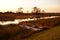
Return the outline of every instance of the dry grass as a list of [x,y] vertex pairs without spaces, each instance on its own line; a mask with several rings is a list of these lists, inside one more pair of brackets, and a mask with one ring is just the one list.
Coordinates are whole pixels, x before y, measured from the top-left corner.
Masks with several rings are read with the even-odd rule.
[[23,39],[24,40],[60,40],[60,26],[57,26],[50,29],[46,30],[45,30],[41,32],[36,33],[27,38]]

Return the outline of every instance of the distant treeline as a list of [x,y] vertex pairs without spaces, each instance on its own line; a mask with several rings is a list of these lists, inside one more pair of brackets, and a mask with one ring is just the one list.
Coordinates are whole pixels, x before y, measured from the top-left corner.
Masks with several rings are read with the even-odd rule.
[[10,12],[3,12],[5,13],[1,12],[0,13],[0,21],[6,20],[4,21],[11,20],[17,19],[21,19],[34,18],[38,18],[42,17],[55,16],[60,16],[60,13],[24,13],[16,12],[18,13]]
[[18,13],[10,12],[0,12],[0,15],[37,15],[48,16],[60,16],[60,13],[24,13],[16,12]]

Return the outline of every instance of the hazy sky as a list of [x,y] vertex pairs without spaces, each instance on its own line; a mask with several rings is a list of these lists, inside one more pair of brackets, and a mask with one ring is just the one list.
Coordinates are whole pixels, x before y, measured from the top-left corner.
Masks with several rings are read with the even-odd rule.
[[60,0],[0,0],[0,11],[4,11],[2,12],[7,11],[15,11],[20,7],[22,7],[29,10],[30,9],[35,6],[36,6],[42,9],[43,11],[43,9],[47,12],[60,12]]

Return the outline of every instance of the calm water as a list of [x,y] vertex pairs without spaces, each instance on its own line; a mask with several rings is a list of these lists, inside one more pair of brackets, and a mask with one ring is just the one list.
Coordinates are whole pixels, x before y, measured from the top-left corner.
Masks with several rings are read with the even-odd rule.
[[[34,19],[27,18],[29,19],[16,19],[13,21],[6,21],[4,22],[0,21],[0,25],[4,25],[13,24],[19,24],[21,22],[26,21],[30,21],[37,20],[38,19],[37,18],[32,18]],[[49,19],[53,18],[60,17],[60,16],[53,16],[49,17],[44,17],[38,18],[39,19]]]

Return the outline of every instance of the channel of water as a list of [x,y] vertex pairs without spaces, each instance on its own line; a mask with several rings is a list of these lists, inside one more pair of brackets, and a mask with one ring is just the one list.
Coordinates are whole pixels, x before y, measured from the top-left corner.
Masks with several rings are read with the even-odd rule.
[[[33,21],[38,19],[36,18],[32,18],[34,19],[27,18],[29,19],[16,19],[13,21],[3,21],[5,22],[0,21],[0,25],[4,25],[13,24],[19,24],[20,22],[27,21]],[[48,19],[60,17],[60,16],[52,16],[48,17],[44,17],[38,18],[39,20],[42,19]]]

